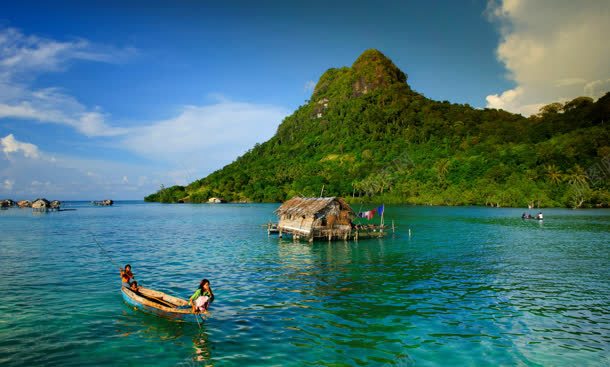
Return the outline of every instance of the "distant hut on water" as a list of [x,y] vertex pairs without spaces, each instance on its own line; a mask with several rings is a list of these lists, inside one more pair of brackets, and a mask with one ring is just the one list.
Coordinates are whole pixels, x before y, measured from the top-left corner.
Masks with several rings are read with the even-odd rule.
[[342,198],[334,197],[307,198],[301,197],[294,197],[281,205],[276,211],[279,218],[279,222],[277,228],[280,234],[286,233],[291,235],[296,238],[304,238],[312,242],[315,238],[323,239],[348,239],[353,236],[352,229],[352,220],[356,215],[350,206]]
[[19,200],[21,201],[17,202],[17,206],[20,208],[28,208],[32,206],[32,203],[30,201],[26,200]]
[[92,201],[92,204],[98,206],[111,206],[114,204],[113,200],[109,199],[104,199],[106,200],[96,201]]

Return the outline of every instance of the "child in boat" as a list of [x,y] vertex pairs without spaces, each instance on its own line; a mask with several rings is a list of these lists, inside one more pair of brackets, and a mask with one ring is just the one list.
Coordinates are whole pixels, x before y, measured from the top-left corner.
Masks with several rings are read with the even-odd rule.
[[120,269],[120,273],[122,282],[122,286],[129,288],[130,288],[131,282],[132,279],[135,278],[132,272],[131,271],[131,266],[130,264],[126,264],[124,269]]
[[137,281],[133,280],[135,281],[131,282],[130,287],[131,290],[137,293],[139,292],[139,287]]
[[206,279],[203,279],[200,283],[199,287],[195,292],[189,299],[189,304],[192,308],[193,312],[201,312],[206,313],[210,303],[214,300],[214,295],[210,286],[210,282]]

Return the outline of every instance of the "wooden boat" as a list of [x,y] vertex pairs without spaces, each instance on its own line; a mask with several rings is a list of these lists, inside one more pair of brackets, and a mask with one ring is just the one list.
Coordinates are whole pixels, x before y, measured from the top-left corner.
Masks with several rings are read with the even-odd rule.
[[134,307],[156,315],[172,319],[176,319],[186,321],[197,321],[198,314],[194,313],[186,300],[176,297],[168,295],[162,292],[140,287],[137,293],[130,289],[125,287],[121,287],[122,294],[125,302]]

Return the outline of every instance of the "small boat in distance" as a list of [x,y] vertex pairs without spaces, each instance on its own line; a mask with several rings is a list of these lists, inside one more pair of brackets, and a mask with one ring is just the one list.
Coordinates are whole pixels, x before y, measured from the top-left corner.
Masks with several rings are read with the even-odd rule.
[[542,212],[540,212],[534,216],[531,215],[531,214],[524,212],[521,217],[521,219],[526,220],[534,220],[543,221],[544,219]]
[[197,321],[198,314],[194,313],[186,300],[176,297],[168,295],[162,292],[140,287],[137,292],[125,287],[121,287],[121,292],[126,303],[139,309],[162,317],[186,321]]

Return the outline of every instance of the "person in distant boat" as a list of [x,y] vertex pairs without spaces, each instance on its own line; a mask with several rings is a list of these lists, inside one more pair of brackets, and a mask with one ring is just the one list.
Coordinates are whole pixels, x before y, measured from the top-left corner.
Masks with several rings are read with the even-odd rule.
[[199,287],[189,299],[188,303],[192,308],[193,312],[200,312],[207,313],[207,310],[210,304],[214,299],[214,295],[210,285],[210,283],[207,279],[203,279],[200,283]]
[[524,211],[521,218],[524,219],[528,218],[527,217],[526,211],[525,213]]
[[543,216],[542,212],[540,212],[536,215],[536,219],[541,220],[543,220]]
[[130,264],[126,264],[124,269],[120,269],[120,273],[122,282],[122,286],[129,288],[130,288],[131,282],[135,277],[131,271],[131,266]]

